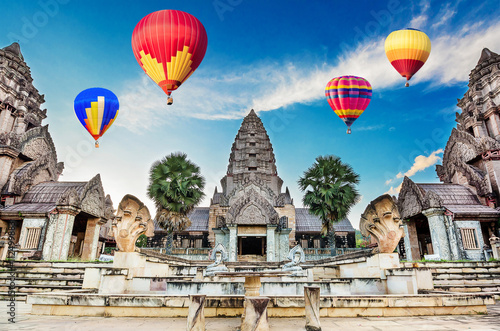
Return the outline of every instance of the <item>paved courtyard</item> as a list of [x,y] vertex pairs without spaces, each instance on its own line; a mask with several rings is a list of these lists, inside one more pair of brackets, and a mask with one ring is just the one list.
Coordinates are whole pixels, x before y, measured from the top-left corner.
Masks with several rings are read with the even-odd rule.
[[[187,321],[183,318],[123,318],[52,316],[42,316],[30,315],[30,305],[17,302],[15,324],[7,323],[7,316],[6,301],[0,301],[0,330],[55,330],[59,331],[72,330],[96,330],[119,331],[160,330],[185,331]],[[321,322],[324,331],[335,330],[349,331],[378,330],[390,331],[431,330],[500,330],[500,302],[488,308],[489,315],[461,316],[398,317],[391,317],[379,318],[375,317],[365,318],[323,318]],[[293,331],[305,330],[303,318],[271,318],[270,323],[270,330]],[[206,331],[231,331],[239,329],[240,318],[210,318],[206,320]]]

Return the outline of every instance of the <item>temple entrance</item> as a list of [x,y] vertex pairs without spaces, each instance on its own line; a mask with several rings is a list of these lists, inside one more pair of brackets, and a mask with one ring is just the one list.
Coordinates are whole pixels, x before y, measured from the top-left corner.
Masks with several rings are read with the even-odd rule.
[[426,255],[430,255],[434,254],[434,251],[431,238],[429,225],[427,219],[419,219],[415,221],[416,230],[418,237],[419,248],[421,256],[418,258],[422,258]]
[[238,249],[239,255],[253,255],[264,256],[266,253],[266,237],[257,237],[249,236],[247,237],[243,236],[238,238]]

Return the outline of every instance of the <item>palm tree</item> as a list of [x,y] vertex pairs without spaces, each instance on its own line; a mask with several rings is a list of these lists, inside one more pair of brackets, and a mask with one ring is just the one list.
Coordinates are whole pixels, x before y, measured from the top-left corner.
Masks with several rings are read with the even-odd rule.
[[355,186],[359,183],[359,175],[353,171],[351,166],[342,162],[339,157],[331,155],[324,156],[318,156],[314,164],[304,172],[303,176],[298,181],[299,187],[302,191],[306,191],[303,200],[304,206],[309,207],[309,212],[314,215],[318,216],[322,221],[322,227],[321,234],[324,236],[328,234],[328,240],[333,253],[335,250],[335,233],[334,224],[345,218],[351,209],[358,201],[360,196]]
[[199,167],[188,159],[186,154],[182,153],[173,153],[160,160],[153,163],[150,170],[150,177],[148,189],[148,195],[155,203],[157,211],[155,218],[160,226],[167,231],[167,252],[171,252],[172,239],[174,231],[181,231],[189,227],[191,223],[187,215],[196,205],[200,203],[204,196],[203,190],[205,185],[205,179],[200,173]]

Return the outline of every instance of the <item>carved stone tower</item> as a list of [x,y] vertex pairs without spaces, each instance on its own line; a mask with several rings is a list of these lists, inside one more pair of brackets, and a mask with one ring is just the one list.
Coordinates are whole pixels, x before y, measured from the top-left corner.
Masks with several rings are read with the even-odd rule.
[[500,140],[500,126],[499,109],[497,105],[500,103],[500,56],[484,47],[477,65],[471,72],[469,76],[469,89],[465,94],[463,98],[459,100],[457,106],[462,109],[461,114],[457,114],[458,129],[465,130],[477,138],[486,137],[486,136]]
[[211,203],[208,226],[209,230],[208,240],[213,248],[217,243],[221,243],[228,248],[230,261],[235,261],[241,255],[254,255],[264,257],[269,261],[283,260],[288,252],[290,244],[295,240],[295,208],[288,189],[281,193],[283,181],[277,174],[275,158],[270,140],[260,119],[252,109],[249,114],[245,117],[232,145],[227,173],[221,180],[222,192],[218,192],[216,187]]
[[274,155],[272,145],[261,120],[252,109],[249,114],[245,117],[233,143],[229,159],[229,163],[226,176],[221,181],[224,194],[228,193],[235,187],[239,185],[252,174],[264,181],[272,190],[276,194],[280,193],[283,182],[277,173]]
[[55,148],[47,126],[41,127],[42,120],[46,118],[47,110],[40,107],[44,102],[44,98],[33,85],[30,69],[25,62],[18,43],[14,43],[0,50],[0,187],[3,187],[2,198],[6,205],[10,205],[21,199],[25,192],[32,186],[43,181],[56,181],[63,168],[63,163],[57,163],[57,157]]

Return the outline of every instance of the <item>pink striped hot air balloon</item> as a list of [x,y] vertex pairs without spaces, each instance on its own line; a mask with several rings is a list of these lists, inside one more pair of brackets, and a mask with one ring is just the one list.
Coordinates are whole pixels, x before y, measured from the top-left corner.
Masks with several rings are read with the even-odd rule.
[[351,76],[342,76],[331,79],[326,86],[325,93],[329,104],[336,114],[344,121],[348,128],[346,133],[351,134],[351,126],[356,119],[362,114],[369,104],[372,96],[372,88],[369,82],[365,79],[361,77]]

